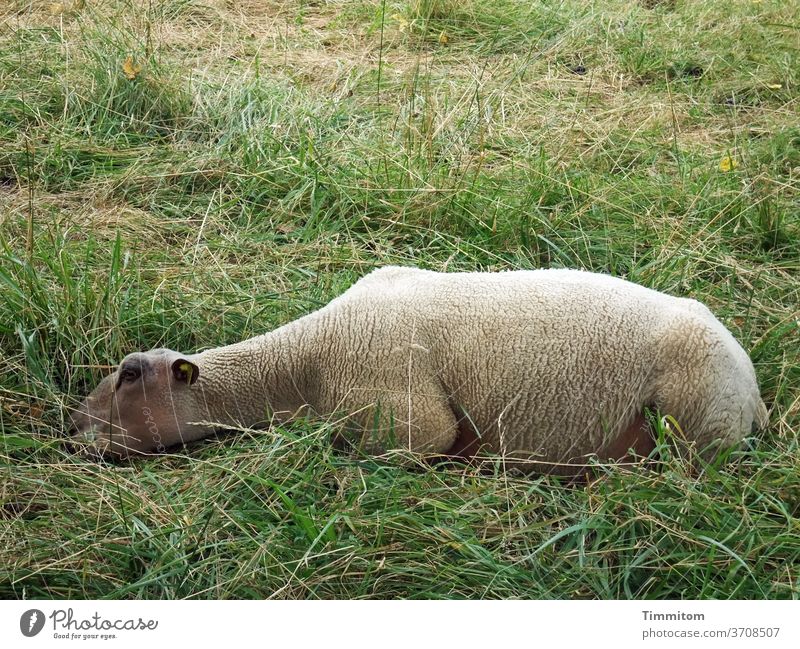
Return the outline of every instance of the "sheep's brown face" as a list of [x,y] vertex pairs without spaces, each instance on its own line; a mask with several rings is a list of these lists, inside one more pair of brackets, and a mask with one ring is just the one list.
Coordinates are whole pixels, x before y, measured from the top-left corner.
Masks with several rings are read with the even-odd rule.
[[203,428],[189,423],[204,419],[203,411],[198,407],[198,390],[191,388],[199,376],[199,367],[172,350],[159,349],[144,353],[135,353],[126,357],[115,372],[104,379],[71,415],[75,430],[72,439],[95,454],[123,459],[132,455],[162,452],[168,447],[203,436]]

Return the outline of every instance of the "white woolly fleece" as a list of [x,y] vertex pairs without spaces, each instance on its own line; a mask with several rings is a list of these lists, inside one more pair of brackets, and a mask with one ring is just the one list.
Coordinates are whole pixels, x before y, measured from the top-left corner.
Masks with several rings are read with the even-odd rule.
[[728,447],[767,422],[751,360],[729,332],[699,301],[674,297],[610,276],[574,270],[539,270],[490,273],[441,273],[405,267],[385,267],[370,273],[322,309],[261,337],[189,357],[201,367],[201,385],[208,395],[209,417],[223,422],[234,418],[247,425],[262,419],[265,402],[274,410],[292,414],[307,405],[318,415],[347,414],[372,436],[363,442],[376,449],[401,446],[417,451],[446,452],[465,422],[474,427],[489,450],[514,456],[532,457],[544,463],[582,462],[605,446],[648,406],[675,417],[687,439],[702,449],[715,442]]

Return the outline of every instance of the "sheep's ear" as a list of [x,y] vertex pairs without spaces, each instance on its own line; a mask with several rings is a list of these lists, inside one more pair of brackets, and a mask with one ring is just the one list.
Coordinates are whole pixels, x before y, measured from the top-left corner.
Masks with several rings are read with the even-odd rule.
[[199,367],[185,358],[177,358],[171,365],[173,375],[176,381],[185,383],[188,385],[193,385],[197,380],[199,376]]

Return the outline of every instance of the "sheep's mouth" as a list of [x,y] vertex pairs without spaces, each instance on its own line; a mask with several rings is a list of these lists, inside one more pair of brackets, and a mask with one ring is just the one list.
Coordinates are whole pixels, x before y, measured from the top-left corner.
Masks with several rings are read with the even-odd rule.
[[124,442],[128,437],[126,429],[110,421],[108,416],[101,416],[84,401],[77,407],[69,410],[70,425],[64,443],[64,448],[68,453],[95,461],[113,461],[126,458],[131,450]]
[[117,455],[107,452],[93,444],[87,444],[73,441],[66,443],[67,447],[73,455],[79,456],[83,459],[99,463],[103,463],[122,459]]
[[104,433],[93,426],[84,429],[72,428],[64,442],[64,448],[69,454],[79,456],[85,459],[97,462],[119,461],[128,457],[130,449],[120,441],[105,442]]

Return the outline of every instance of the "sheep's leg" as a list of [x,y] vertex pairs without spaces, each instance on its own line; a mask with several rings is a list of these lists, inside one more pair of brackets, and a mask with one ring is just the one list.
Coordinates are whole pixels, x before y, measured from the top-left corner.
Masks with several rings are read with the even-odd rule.
[[741,368],[734,357],[720,343],[714,332],[695,323],[680,322],[670,331],[665,340],[654,402],[662,415],[671,416],[677,423],[681,431],[676,431],[678,438],[693,446],[696,452],[709,459],[722,449],[738,443],[750,430],[755,406],[751,403],[754,397],[748,390],[748,379],[742,375]]
[[402,448],[416,453],[433,454],[443,454],[452,447],[458,434],[458,427],[456,418],[445,398],[434,394],[413,393],[409,394],[396,393],[382,396],[374,409],[369,410],[371,422],[365,422],[365,436],[362,440],[362,446],[366,450],[379,451]]
[[617,434],[613,439],[608,441],[597,454],[600,461],[612,460],[627,463],[634,461],[635,457],[647,457],[655,448],[655,440],[645,417],[643,413],[639,413],[628,426]]
[[458,422],[457,435],[452,446],[444,452],[447,456],[460,459],[468,462],[474,459],[480,450],[482,443],[480,435],[472,423],[467,418],[463,417]]
[[431,395],[412,395],[411,399],[402,405],[406,408],[405,416],[395,418],[395,437],[399,445],[414,452],[434,454],[443,454],[452,447],[458,436],[458,425],[455,416],[446,399]]
[[739,442],[745,436],[738,423],[740,406],[736,401],[726,399],[722,402],[718,398],[717,387],[702,387],[694,394],[678,390],[666,392],[656,403],[658,409],[664,417],[664,423],[673,433],[677,441],[691,446],[707,460],[711,459],[721,450]]

